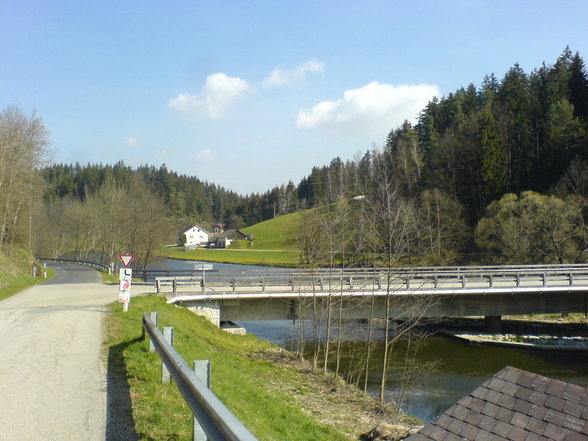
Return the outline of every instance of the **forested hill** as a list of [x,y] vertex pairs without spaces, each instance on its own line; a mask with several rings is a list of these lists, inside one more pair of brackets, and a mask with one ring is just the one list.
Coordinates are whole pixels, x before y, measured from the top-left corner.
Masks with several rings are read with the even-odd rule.
[[433,99],[421,113],[417,124],[404,123],[401,127],[392,129],[382,149],[367,150],[361,158],[344,161],[337,157],[328,165],[314,168],[297,186],[291,183],[274,188],[263,194],[242,195],[189,176],[180,175],[164,167],[143,166],[133,170],[121,163],[114,165],[54,165],[43,170],[49,186],[45,198],[51,200],[68,195],[82,199],[111,177],[117,182],[124,182],[136,173],[154,190],[160,194],[173,213],[178,217],[227,223],[231,228],[251,225],[274,216],[333,202],[340,196],[353,196],[370,193],[379,180],[376,172],[384,167],[391,182],[404,197],[417,199],[432,190],[441,192],[461,206],[470,225],[474,225],[482,216],[487,205],[507,193],[520,193],[527,190],[564,196],[572,191],[584,193],[588,190],[588,178],[583,177],[588,157],[588,76],[583,59],[566,48],[554,64],[544,64],[527,74],[517,63],[500,79],[491,74],[484,77],[478,87],[470,84],[440,99]]

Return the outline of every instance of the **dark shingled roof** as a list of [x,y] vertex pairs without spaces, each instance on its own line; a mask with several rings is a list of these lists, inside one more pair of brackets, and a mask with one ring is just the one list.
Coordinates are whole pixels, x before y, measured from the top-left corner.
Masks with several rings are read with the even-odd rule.
[[588,441],[588,389],[579,386],[552,379],[510,367],[506,367],[465,397],[460,400],[434,421],[424,426],[420,431],[405,439],[412,441],[453,441],[466,440],[489,441],[511,440],[518,441]]

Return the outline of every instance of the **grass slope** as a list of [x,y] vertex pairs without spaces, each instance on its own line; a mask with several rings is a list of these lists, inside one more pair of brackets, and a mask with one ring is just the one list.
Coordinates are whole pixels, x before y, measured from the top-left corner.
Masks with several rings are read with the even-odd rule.
[[159,326],[174,326],[175,347],[189,364],[194,359],[207,359],[211,361],[212,390],[259,440],[287,440],[291,441],[324,440],[353,440],[348,434],[358,430],[357,420],[353,418],[344,423],[328,424],[318,422],[324,415],[303,410],[291,394],[304,394],[308,390],[306,377],[299,372],[275,364],[258,356],[266,351],[277,350],[274,346],[253,336],[237,336],[228,334],[185,309],[166,304],[162,297],[148,296],[135,298],[128,313],[122,313],[118,304],[112,306],[114,313],[107,318],[108,337],[107,348],[122,348],[118,351],[108,350],[109,354],[119,354],[120,360],[115,360],[125,371],[130,385],[136,432],[145,440],[189,440],[191,436],[191,414],[174,384],[160,385],[160,361],[157,354],[148,352],[148,343],[141,339],[141,316],[143,312],[157,311],[159,315]]
[[241,230],[246,234],[254,235],[254,248],[268,250],[284,250],[297,251],[298,247],[296,241],[296,236],[302,221],[303,211],[285,215],[273,219],[267,220]]
[[33,258],[27,253],[20,249],[14,249],[9,257],[0,252],[0,300],[15,294],[23,289],[36,283],[43,281],[45,279],[32,277],[32,268]]

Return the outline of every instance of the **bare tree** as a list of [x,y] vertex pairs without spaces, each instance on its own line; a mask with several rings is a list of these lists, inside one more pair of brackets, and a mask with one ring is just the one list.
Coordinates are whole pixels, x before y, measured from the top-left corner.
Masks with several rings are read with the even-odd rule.
[[[40,118],[33,113],[29,118],[17,107],[7,107],[0,114],[0,250],[18,238],[17,231],[21,222],[27,221],[32,222],[32,216],[33,204],[40,200],[38,170],[45,160],[47,152],[48,140],[48,134]],[[23,241],[24,245],[31,244],[30,235]],[[31,227],[23,230],[30,233]]]

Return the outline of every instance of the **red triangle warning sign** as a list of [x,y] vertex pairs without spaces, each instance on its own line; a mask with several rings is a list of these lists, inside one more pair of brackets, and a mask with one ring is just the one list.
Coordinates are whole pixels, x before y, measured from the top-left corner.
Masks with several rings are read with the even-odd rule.
[[131,264],[135,257],[135,255],[129,254],[120,254],[122,255],[118,255],[119,259],[125,268],[126,268]]

